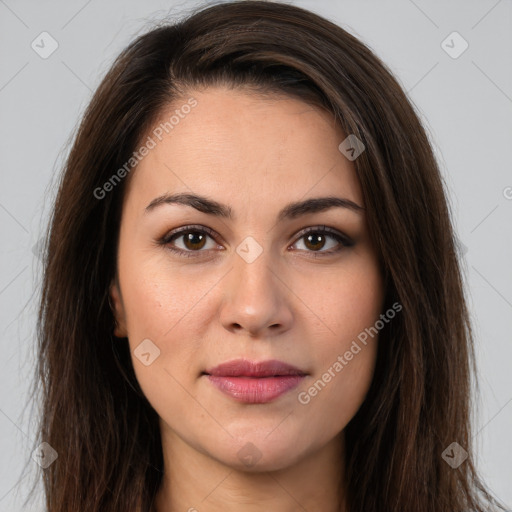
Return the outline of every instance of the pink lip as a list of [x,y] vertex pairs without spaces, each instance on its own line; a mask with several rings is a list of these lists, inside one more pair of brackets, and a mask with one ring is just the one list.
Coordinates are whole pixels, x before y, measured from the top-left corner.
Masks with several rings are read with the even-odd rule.
[[205,371],[210,381],[221,391],[238,401],[248,403],[267,403],[296,387],[307,374],[296,367],[277,360],[271,360],[260,362],[253,362],[242,359],[227,362]]

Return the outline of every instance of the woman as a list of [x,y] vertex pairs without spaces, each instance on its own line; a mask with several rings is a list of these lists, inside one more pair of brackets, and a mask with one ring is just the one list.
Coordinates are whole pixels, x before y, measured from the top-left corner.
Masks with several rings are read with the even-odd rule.
[[138,38],[120,55],[97,90],[85,114],[66,165],[50,224],[39,323],[43,411],[39,441],[59,455],[44,471],[47,511],[305,511],[481,511],[494,502],[475,472],[469,420],[472,337],[442,179],[426,135],[410,102],[385,65],[363,44],[340,27],[304,9],[280,3],[245,1],[211,6],[174,25],[162,26]]

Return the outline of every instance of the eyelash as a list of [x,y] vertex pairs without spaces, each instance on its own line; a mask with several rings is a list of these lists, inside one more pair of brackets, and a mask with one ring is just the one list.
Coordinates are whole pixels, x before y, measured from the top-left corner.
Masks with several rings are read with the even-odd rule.
[[[195,233],[206,234],[215,240],[216,233],[211,229],[204,226],[190,225],[173,231],[168,233],[158,240],[158,244],[164,246],[172,252],[184,257],[196,257],[194,253],[206,252],[202,250],[195,251],[179,249],[171,246],[170,242],[187,233]],[[326,226],[319,226],[317,227],[307,228],[299,233],[295,243],[309,234],[313,233],[317,234],[328,235],[336,240],[342,247],[334,250],[322,251],[305,251],[312,253],[313,257],[321,257],[339,253],[345,248],[354,245],[354,242],[344,235]]]

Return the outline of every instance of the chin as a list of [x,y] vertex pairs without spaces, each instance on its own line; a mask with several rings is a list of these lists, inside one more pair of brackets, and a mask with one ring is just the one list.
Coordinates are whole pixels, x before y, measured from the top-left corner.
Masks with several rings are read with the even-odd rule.
[[[284,434],[276,436],[271,440],[268,432],[260,436],[252,434],[240,439],[219,452],[217,445],[215,452],[209,452],[211,456],[227,466],[240,471],[251,473],[274,471],[282,470],[296,463],[301,457],[303,450],[298,451],[298,443],[291,437]],[[229,453],[228,457],[225,456]]]

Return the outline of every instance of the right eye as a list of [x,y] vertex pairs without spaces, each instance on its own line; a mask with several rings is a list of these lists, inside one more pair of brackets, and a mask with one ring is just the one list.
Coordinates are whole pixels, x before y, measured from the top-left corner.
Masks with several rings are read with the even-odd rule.
[[[214,240],[215,232],[209,228],[202,226],[184,226],[186,227],[179,228],[166,234],[159,242],[162,245],[166,246],[170,251],[186,257],[195,257],[192,253],[205,252],[201,250],[206,246],[207,237]],[[182,239],[182,248],[174,246],[174,241]]]

